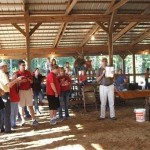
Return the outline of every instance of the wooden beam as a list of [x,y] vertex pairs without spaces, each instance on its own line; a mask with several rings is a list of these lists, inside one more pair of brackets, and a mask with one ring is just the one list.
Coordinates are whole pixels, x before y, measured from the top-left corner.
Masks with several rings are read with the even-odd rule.
[[34,27],[29,33],[29,36],[31,36],[39,27],[42,23],[40,22],[41,23],[37,23]]
[[95,34],[95,31],[96,33],[99,29],[100,28],[99,25],[96,24],[88,33],[85,38],[80,45],[80,47],[84,46],[89,39],[90,39],[93,34]]
[[112,66],[113,66],[113,47],[112,36],[112,32],[109,32],[108,37],[108,47],[109,61],[109,65]]
[[[55,22],[94,22],[98,21],[103,22],[107,22],[109,21],[111,16],[109,15],[101,14],[95,15],[70,15],[64,16],[66,15],[60,16],[61,15],[51,16],[29,16],[29,23],[35,23],[40,22],[44,23]],[[150,18],[150,15],[148,15],[142,14],[144,15],[138,14],[118,14],[117,13],[115,22],[149,22]],[[14,23],[25,23],[25,17],[0,17],[0,22],[1,24]]]
[[113,0],[111,1],[109,6],[105,12],[105,13],[107,16],[110,12],[110,10],[116,2],[116,0]]
[[12,23],[13,26],[21,33],[25,36],[26,36],[26,34],[24,30],[19,27],[16,23]]
[[[54,42],[53,47],[58,46],[60,41],[61,41],[61,39],[63,35],[68,24],[69,23],[64,23],[66,22],[62,23],[59,30]],[[70,4],[70,0],[68,6],[66,10],[65,15],[68,15],[71,11],[77,2],[77,0],[73,0]]]
[[63,22],[62,27],[59,33],[60,33],[60,35],[58,34],[60,36],[57,36],[55,41],[54,44],[55,47],[58,47],[59,43],[61,40],[65,31],[68,24],[69,23],[64,23]]
[[[101,52],[108,54],[108,45],[100,45],[98,46],[94,46],[76,47],[71,47],[63,48],[65,47],[46,48],[40,47],[42,48],[30,48],[30,54],[40,54],[38,55],[46,54],[50,54],[52,52],[56,52],[56,54],[61,54],[65,55],[65,53],[70,54],[70,57],[72,53],[76,53],[76,51],[82,52],[81,51],[83,50],[86,56],[86,54],[88,54],[92,55],[95,54],[100,55]],[[128,54],[132,54],[128,52],[129,49],[131,53],[137,54],[145,54],[145,50],[147,53],[148,54],[150,54],[150,44],[139,44],[132,46],[128,44],[119,45],[113,45],[114,54],[123,54],[123,55],[127,53]],[[26,56],[26,49],[0,49],[0,55],[1,57],[7,55],[18,55],[18,59],[20,55]]]
[[96,23],[108,34],[108,28],[103,25],[103,23],[97,21]]
[[109,33],[112,32],[113,32],[114,23],[117,12],[116,10],[114,11],[113,12],[110,19],[109,24]]
[[72,0],[72,2],[71,2],[66,10],[65,15],[68,15],[71,11],[77,2],[79,0]]
[[150,29],[148,30],[138,38],[134,41],[130,44],[133,45],[134,45],[142,41],[148,37],[150,36]]
[[64,34],[61,33],[64,33],[65,23],[62,23],[60,27],[54,42],[53,46],[54,48],[57,44],[58,46],[58,42],[59,38]]
[[122,0],[120,1],[114,5],[112,5],[114,6],[110,8],[109,13],[110,13],[118,9],[127,3],[129,0]]
[[133,23],[129,23],[129,25],[128,25],[116,35],[113,37],[113,42],[117,41],[119,39],[126,33],[129,31],[139,23],[135,22],[131,22]]
[[133,67],[133,78],[134,84],[136,81],[136,77],[135,73],[136,75],[136,71],[135,58],[135,54],[132,55],[133,65],[132,63]]

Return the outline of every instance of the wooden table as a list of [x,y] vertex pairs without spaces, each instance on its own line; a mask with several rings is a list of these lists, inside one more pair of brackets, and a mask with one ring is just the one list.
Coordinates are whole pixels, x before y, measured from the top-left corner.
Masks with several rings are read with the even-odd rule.
[[125,100],[133,99],[138,98],[145,98],[145,105],[148,118],[148,121],[150,121],[150,90],[132,90],[134,91],[128,90],[130,91],[117,91],[116,94],[118,96]]

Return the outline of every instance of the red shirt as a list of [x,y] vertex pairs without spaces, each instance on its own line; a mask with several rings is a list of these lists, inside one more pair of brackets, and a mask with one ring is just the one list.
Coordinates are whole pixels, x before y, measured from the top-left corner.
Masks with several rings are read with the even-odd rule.
[[[17,76],[24,76],[24,78],[28,78],[32,79],[32,76],[30,72],[26,70],[23,72],[21,72],[20,70],[16,72]],[[19,89],[22,90],[27,90],[31,88],[31,84],[30,81],[25,82],[21,83],[20,82]]]
[[19,102],[20,98],[19,97],[19,91],[17,91],[17,84],[13,85],[10,89],[10,101],[13,102]]
[[58,79],[60,83],[61,89],[61,91],[67,91],[71,89],[71,79],[66,75],[62,76],[59,76]]
[[56,88],[56,92],[57,90],[58,95],[60,95],[60,84],[57,77],[56,76],[53,72],[50,72],[47,76],[46,84],[47,94],[48,95],[50,95],[54,96],[55,94],[51,86],[51,83],[55,83],[54,84]]
[[79,81],[82,82],[87,80],[87,75],[80,75],[79,77]]

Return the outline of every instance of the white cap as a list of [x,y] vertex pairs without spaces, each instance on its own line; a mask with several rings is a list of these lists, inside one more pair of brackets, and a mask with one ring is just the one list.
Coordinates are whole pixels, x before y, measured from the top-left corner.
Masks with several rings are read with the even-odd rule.
[[5,62],[1,62],[0,65],[0,67],[5,66],[7,66],[7,63]]

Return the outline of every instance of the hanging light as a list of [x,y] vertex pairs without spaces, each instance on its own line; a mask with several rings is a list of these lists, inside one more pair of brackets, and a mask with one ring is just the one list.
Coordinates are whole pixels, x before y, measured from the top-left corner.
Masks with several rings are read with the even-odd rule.
[[91,37],[92,42],[94,39],[95,41],[95,38],[93,34]]

